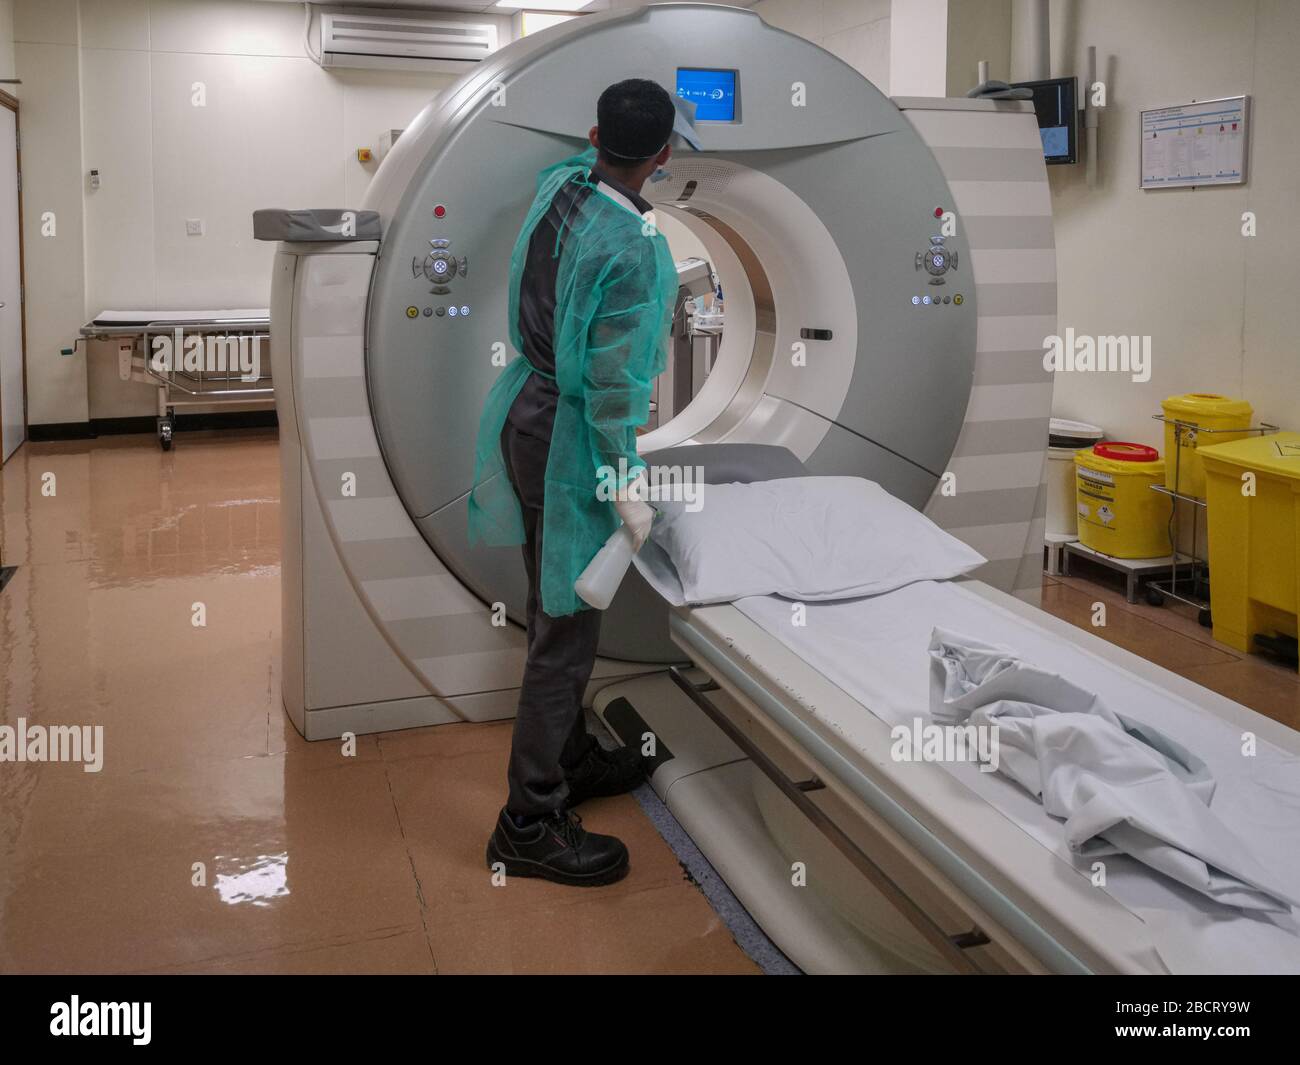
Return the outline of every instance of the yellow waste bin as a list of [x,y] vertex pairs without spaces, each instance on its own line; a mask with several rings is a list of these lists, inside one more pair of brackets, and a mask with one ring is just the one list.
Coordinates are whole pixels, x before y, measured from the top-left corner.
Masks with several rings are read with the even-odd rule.
[[1209,557],[1214,638],[1239,650],[1251,652],[1255,635],[1296,637],[1300,582],[1300,433],[1286,432],[1200,448],[1207,476]]
[[[1199,455],[1200,448],[1238,440],[1247,434],[1231,430],[1247,430],[1252,423],[1253,411],[1249,402],[1209,393],[1191,393],[1167,398],[1162,404],[1165,426],[1166,487],[1187,495],[1204,499],[1206,492],[1205,474]],[[1186,424],[1180,437],[1175,419]],[[1215,430],[1201,434],[1198,429]]]
[[1103,442],[1075,453],[1079,539],[1084,546],[1117,558],[1155,558],[1170,555],[1169,524],[1173,500],[1150,487],[1164,482],[1165,466],[1155,449],[1139,444],[1120,442]]

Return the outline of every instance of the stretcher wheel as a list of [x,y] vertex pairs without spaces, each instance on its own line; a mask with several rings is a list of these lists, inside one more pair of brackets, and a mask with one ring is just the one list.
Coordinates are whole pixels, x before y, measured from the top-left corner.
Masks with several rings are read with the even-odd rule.
[[1164,593],[1159,589],[1152,585],[1147,585],[1144,590],[1144,594],[1146,601],[1149,605],[1158,607],[1164,605],[1165,599]]
[[1212,615],[1211,610],[1207,608],[1203,608],[1198,611],[1198,622],[1202,627],[1211,628],[1213,627]]
[[160,417],[157,421],[157,431],[161,448],[165,451],[170,451],[172,447],[173,437],[173,423],[171,417]]

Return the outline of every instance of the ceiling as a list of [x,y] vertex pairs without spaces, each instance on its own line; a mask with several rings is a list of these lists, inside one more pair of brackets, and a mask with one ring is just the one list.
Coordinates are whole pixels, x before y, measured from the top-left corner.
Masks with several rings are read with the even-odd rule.
[[[426,10],[449,10],[478,13],[490,11],[499,14],[513,14],[513,9],[496,8],[496,0],[339,0],[335,3],[321,3],[317,0],[311,1],[319,6],[361,7],[365,6],[394,9],[411,8]],[[587,4],[580,10],[585,13],[607,10],[613,8],[629,8],[642,6],[646,3],[677,2],[677,0],[588,0]],[[729,6],[752,7],[756,0],[728,0]],[[265,2],[282,2],[301,3],[303,0],[265,0]],[[536,10],[545,10],[545,3],[539,2]]]

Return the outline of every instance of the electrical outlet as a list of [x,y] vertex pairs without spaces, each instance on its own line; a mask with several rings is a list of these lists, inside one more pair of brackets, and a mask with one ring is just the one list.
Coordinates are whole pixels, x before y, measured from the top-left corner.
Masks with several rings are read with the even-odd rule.
[[186,236],[204,236],[204,223],[202,219],[194,218],[186,219]]

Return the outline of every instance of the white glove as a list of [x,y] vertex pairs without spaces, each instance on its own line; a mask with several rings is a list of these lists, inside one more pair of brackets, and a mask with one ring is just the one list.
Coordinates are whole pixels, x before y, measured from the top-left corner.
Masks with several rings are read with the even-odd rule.
[[632,537],[634,552],[639,552],[650,532],[655,513],[654,509],[646,503],[639,500],[627,499],[615,499],[612,504]]
[[643,471],[638,471],[613,501],[616,511],[632,537],[634,552],[639,552],[649,534],[656,513],[644,500],[649,493]]

